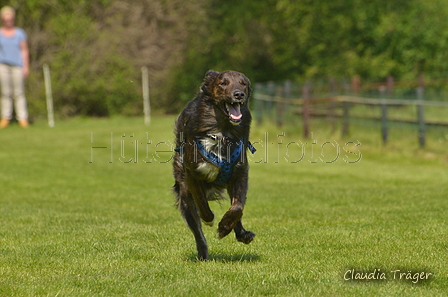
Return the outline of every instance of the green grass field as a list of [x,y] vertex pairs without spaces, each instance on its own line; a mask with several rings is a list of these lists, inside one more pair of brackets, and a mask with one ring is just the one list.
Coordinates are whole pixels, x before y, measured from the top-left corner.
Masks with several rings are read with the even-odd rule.
[[[243,219],[246,228],[258,234],[250,245],[238,244],[232,234],[221,240],[216,239],[216,228],[203,227],[209,244],[211,262],[197,262],[194,238],[173,206],[171,162],[173,116],[153,118],[151,127],[145,127],[141,118],[89,119],[80,118],[57,122],[54,129],[39,121],[26,130],[13,126],[0,131],[0,296],[321,296],[445,296],[448,291],[447,199],[448,195],[448,140],[436,138],[425,151],[417,148],[416,139],[397,135],[386,148],[381,146],[379,133],[353,130],[348,139],[342,139],[314,127],[314,141],[301,139],[300,131],[291,126],[283,130],[267,125],[252,127],[252,140],[259,151],[251,158],[250,187]],[[373,273],[379,278],[381,272],[386,280],[345,280],[359,273]],[[210,203],[219,219],[228,208],[228,201]],[[421,273],[428,273],[428,280],[410,279]]]

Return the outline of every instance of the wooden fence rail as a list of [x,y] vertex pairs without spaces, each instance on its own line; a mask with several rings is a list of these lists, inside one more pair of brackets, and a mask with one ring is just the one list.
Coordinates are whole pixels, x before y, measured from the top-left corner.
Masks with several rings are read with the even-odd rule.
[[[303,129],[304,137],[308,138],[310,131],[310,119],[314,117],[328,117],[333,124],[335,118],[342,118],[342,136],[349,135],[350,118],[358,118],[371,119],[381,121],[381,131],[383,142],[387,143],[389,139],[389,122],[394,122],[413,123],[418,124],[418,137],[420,146],[424,148],[426,141],[426,125],[448,126],[448,121],[432,120],[425,119],[424,107],[435,107],[448,108],[448,102],[438,101],[429,101],[423,100],[422,94],[418,96],[418,99],[398,99],[376,98],[363,97],[358,95],[340,95],[316,98],[310,98],[310,91],[309,84],[305,84],[300,98],[286,97],[282,96],[285,88],[279,87],[276,93],[272,95],[255,92],[254,97],[257,114],[257,121],[260,123],[263,117],[263,112],[262,103],[270,103],[272,108],[276,108],[277,126],[283,125],[283,117],[286,107],[294,108],[294,114],[301,114],[303,119]],[[390,117],[388,110],[392,106],[417,106],[417,113],[414,119],[394,117]],[[377,116],[367,115],[351,115],[350,110],[355,105],[360,105],[377,106],[381,108],[381,115]],[[326,108],[323,110],[317,110],[312,107],[324,104]],[[342,109],[342,113],[337,113],[336,108]]]

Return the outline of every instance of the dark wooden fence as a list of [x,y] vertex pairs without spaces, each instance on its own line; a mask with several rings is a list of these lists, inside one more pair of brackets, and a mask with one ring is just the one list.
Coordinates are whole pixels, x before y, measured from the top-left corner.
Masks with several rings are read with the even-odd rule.
[[[374,120],[379,122],[383,142],[387,143],[389,139],[390,122],[412,123],[418,126],[417,132],[420,146],[424,148],[426,141],[426,129],[428,125],[443,126],[448,127],[448,99],[445,100],[445,91],[448,98],[448,92],[441,83],[436,93],[432,89],[431,96],[439,100],[431,100],[425,96],[425,86],[423,76],[417,81],[397,84],[391,75],[386,81],[362,86],[359,77],[355,77],[350,80],[343,80],[338,82],[334,79],[330,79],[327,83],[320,83],[313,87],[313,83],[309,81],[299,84],[293,84],[289,81],[278,84],[272,82],[256,84],[253,98],[257,123],[261,123],[268,113],[271,117],[275,115],[277,125],[282,127],[287,114],[301,115],[303,123],[303,136],[309,138],[311,118],[327,118],[335,131],[336,123],[340,122],[342,136],[349,135],[351,119],[357,118]],[[390,109],[398,107],[414,107],[416,111],[413,116],[409,114],[402,116],[391,116]],[[365,106],[376,107],[381,111],[378,113],[352,112],[358,106]],[[425,108],[431,108],[436,110],[443,109],[447,112],[437,112],[437,116],[430,115],[426,117]]]

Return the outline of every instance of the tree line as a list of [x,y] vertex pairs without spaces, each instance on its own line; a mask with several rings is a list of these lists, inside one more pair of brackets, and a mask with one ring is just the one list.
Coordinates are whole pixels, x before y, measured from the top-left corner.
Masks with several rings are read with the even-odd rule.
[[27,82],[27,96],[33,114],[44,114],[45,107],[42,65],[48,63],[51,69],[55,107],[60,116],[84,115],[105,116],[119,113],[133,115],[142,113],[140,67],[149,67],[152,106],[175,113],[194,96],[205,72],[209,69],[220,71],[231,69],[244,72],[253,82],[284,79],[297,80],[319,78],[360,76],[364,79],[383,79],[391,74],[397,79],[414,79],[423,71],[426,76],[440,78],[448,75],[448,0],[368,0],[261,0],[142,0],[14,0],[0,1],[0,5],[12,5],[17,11],[16,24],[28,33],[32,73]]

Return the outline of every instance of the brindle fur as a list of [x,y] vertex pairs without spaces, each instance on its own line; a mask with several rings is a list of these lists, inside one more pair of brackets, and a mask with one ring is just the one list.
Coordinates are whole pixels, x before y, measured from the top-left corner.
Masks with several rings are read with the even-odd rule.
[[[196,242],[199,260],[207,260],[209,256],[207,243],[202,230],[201,219],[208,225],[212,226],[214,221],[214,215],[209,206],[208,201],[214,200],[226,190],[231,199],[231,207],[224,215],[218,226],[218,238],[223,238],[233,230],[238,241],[248,244],[254,239],[255,234],[244,229],[241,220],[248,190],[248,168],[246,150],[250,130],[251,116],[248,106],[248,100],[251,94],[250,81],[244,74],[233,71],[217,72],[209,70],[206,74],[198,95],[185,108],[178,117],[175,127],[176,147],[183,149],[175,154],[173,165],[175,181],[174,190],[178,207],[189,228],[193,232]],[[239,140],[244,139],[244,147],[242,156],[234,167],[228,183],[223,185],[217,185],[207,179],[202,171],[198,170],[199,166],[215,166],[211,164],[203,164],[207,162],[197,150],[194,144],[196,138],[203,139],[212,136],[222,143],[223,156],[229,148],[233,150]],[[225,108],[225,103],[239,102],[242,118],[238,124],[232,122]]]

